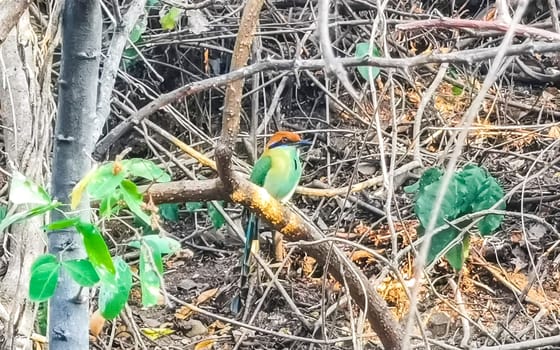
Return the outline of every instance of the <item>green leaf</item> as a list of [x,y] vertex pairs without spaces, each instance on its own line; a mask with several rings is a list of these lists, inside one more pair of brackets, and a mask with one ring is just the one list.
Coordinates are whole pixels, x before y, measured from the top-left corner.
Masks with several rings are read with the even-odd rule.
[[181,11],[177,8],[172,6],[166,14],[161,17],[159,22],[160,22],[162,29],[167,30],[173,30],[178,22]]
[[[441,209],[436,221],[436,228],[461,216],[490,208],[504,196],[504,191],[495,179],[484,169],[471,164],[452,175],[449,186],[445,194]],[[442,172],[438,169],[433,168],[426,171],[418,182],[412,190],[417,190],[414,206],[416,215],[420,222],[419,235],[423,235],[424,229],[428,224],[433,211],[433,205],[440,189]],[[462,222],[458,228],[450,227],[433,237],[430,247],[428,259],[430,263],[454,240],[459,233],[459,229],[467,226],[469,222]],[[465,238],[463,244],[459,244],[448,252],[446,257],[455,270],[460,270],[468,253],[470,238]],[[482,236],[489,235],[498,228],[503,219],[503,215],[487,215],[478,222],[478,228]],[[500,209],[505,208],[505,203],[501,203]]]
[[[216,207],[215,205],[210,202],[206,204],[208,209],[208,214],[215,229],[218,229],[222,227],[225,223],[225,219],[221,213]],[[223,205],[224,201],[220,201],[218,205]]]
[[23,221],[35,216],[43,214],[61,205],[61,203],[55,201],[45,205],[38,206],[29,210],[28,210],[11,215],[5,218],[0,223],[0,232],[1,232],[11,225],[17,222]]
[[[155,265],[151,264],[149,258],[150,250],[142,246],[140,250],[140,256],[139,269],[142,298],[142,305],[145,307],[153,306],[157,304],[158,297],[160,294],[159,290],[160,288],[160,281]],[[153,254],[154,257],[156,254]]]
[[187,202],[185,204],[187,212],[194,212],[202,208],[203,208],[204,204],[203,202]]
[[[355,56],[357,58],[362,58],[367,56],[376,57],[380,57],[381,55],[379,48],[374,45],[371,48],[369,42],[363,42],[356,45]],[[380,74],[380,70],[378,67],[362,66],[357,67],[358,72],[362,77],[364,79],[368,81],[371,79],[374,80]]]
[[72,279],[81,286],[86,287],[90,287],[95,285],[100,279],[94,267],[90,261],[86,259],[77,259],[75,260],[67,260],[62,262],[62,266]]
[[465,262],[469,255],[470,251],[470,236],[467,232],[462,241],[458,243],[448,250],[445,257],[448,262],[452,268],[456,271],[460,271],[464,265]]
[[[499,184],[493,177],[489,177],[483,185],[483,189],[479,194],[476,201],[473,205],[473,212],[476,212],[488,209],[495,205],[500,200],[504,197],[504,192],[502,188]],[[478,222],[477,226],[482,236],[486,236],[489,235],[497,229],[498,229],[502,222],[504,217],[503,215],[498,215],[493,214],[489,215],[486,215],[483,219]],[[503,202],[496,208],[503,211],[506,207],[505,202]]]
[[[162,237],[158,235],[147,235],[142,238],[146,243],[151,248],[155,251],[157,251],[161,254],[169,254],[177,252],[181,249],[181,244],[176,240],[172,238],[168,237]],[[140,249],[141,245],[141,242],[137,240],[129,243],[129,246]]]
[[[439,180],[432,183],[423,188],[421,184],[415,204],[415,213],[423,227],[427,227],[433,212],[433,207],[441,187],[441,181]],[[458,190],[458,184],[456,180],[452,178],[446,191],[436,221],[436,228],[446,223],[446,221],[451,221],[458,217],[459,211],[457,205],[459,198],[457,190]]]
[[110,162],[99,167],[94,174],[91,179],[87,186],[87,191],[90,196],[94,199],[102,199],[113,195],[121,182],[126,176],[126,171],[121,171],[114,175],[114,162]]
[[46,205],[50,204],[52,200],[48,193],[43,188],[39,186],[19,172],[14,172],[10,185],[9,197],[9,201],[15,204],[31,204]]
[[420,182],[419,180],[414,183],[410,185],[403,187],[405,193],[414,193],[418,191],[420,187]]
[[54,295],[58,281],[60,264],[55,256],[51,254],[44,254],[37,258],[32,265],[31,270],[31,275],[29,287],[29,296],[32,301],[39,302],[47,300]]
[[100,216],[103,217],[110,217],[110,216],[118,213],[122,208],[119,204],[119,202],[122,198],[122,191],[116,191],[111,195],[103,198],[100,203],[99,208]]
[[442,170],[434,167],[426,169],[420,178],[417,182],[411,185],[405,187],[404,189],[406,193],[414,193],[420,190],[424,190],[425,187],[438,180],[443,174]]
[[46,231],[55,231],[65,229],[69,227],[73,227],[80,222],[80,218],[78,217],[74,217],[72,218],[59,220],[51,223],[45,226]]
[[460,171],[453,175],[458,182],[460,186],[458,191],[461,199],[462,200],[458,203],[460,207],[460,212],[464,214],[472,212],[472,205],[474,204],[479,193],[483,188],[484,183],[488,177],[488,173],[482,168],[470,164],[466,166]]
[[123,199],[132,213],[142,220],[146,225],[151,225],[151,221],[150,217],[142,210],[143,200],[143,196],[138,190],[136,184],[129,180],[126,179],[121,182],[122,195]]
[[125,49],[122,54],[123,58],[122,60],[125,67],[125,68],[129,69],[133,67],[135,64],[139,62],[138,60],[139,54],[136,48],[132,47],[128,47],[130,48]]
[[132,273],[129,266],[121,257],[116,257],[114,260],[114,265],[116,268],[116,272],[114,275],[101,271],[101,282],[98,300],[100,311],[104,318],[110,320],[116,318],[120,313],[124,307],[128,299],[132,284]]
[[79,222],[76,226],[77,231],[82,234],[84,241],[84,245],[90,262],[97,268],[103,268],[112,274],[115,274],[115,267],[112,260],[106,243],[97,227],[89,223]]
[[132,43],[136,43],[140,40],[142,35],[145,31],[147,26],[147,21],[146,16],[141,16],[141,18],[136,22],[129,35],[129,39]]
[[5,205],[0,205],[0,223],[5,219],[7,215],[8,207]]
[[460,242],[455,245],[447,252],[445,256],[447,260],[452,267],[456,271],[460,271],[462,268],[466,259],[468,256],[470,248],[470,237],[467,233],[461,242]]
[[134,159],[123,160],[122,163],[123,167],[127,172],[131,176],[136,177],[140,177],[151,181],[162,182],[167,182],[171,181],[171,177],[164,170],[159,167],[153,162],[148,160],[142,159],[138,159],[134,158]]
[[[453,228],[448,228],[433,236],[430,243],[430,247],[426,263],[430,264],[440,255],[442,251],[446,249],[447,247],[460,233],[457,229]],[[423,227],[419,227],[417,230],[419,236],[424,236],[425,232]]]
[[443,172],[441,169],[437,168],[428,168],[422,175],[419,181],[419,185],[420,189],[424,189],[427,186],[439,180],[443,176]]
[[452,88],[452,95],[455,96],[460,96],[463,92],[463,88],[459,86],[454,85]]
[[163,204],[159,205],[159,212],[162,218],[163,218],[169,221],[176,222],[179,220],[179,215],[178,204],[174,203],[169,203],[167,204]]

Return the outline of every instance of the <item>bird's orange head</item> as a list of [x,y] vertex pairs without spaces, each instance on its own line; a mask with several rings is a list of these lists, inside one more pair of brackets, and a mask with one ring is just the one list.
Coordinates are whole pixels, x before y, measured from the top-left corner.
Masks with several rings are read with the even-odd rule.
[[269,140],[266,147],[268,149],[270,149],[281,146],[302,146],[309,145],[310,142],[302,139],[299,135],[292,132],[286,131],[279,131],[272,135],[272,136]]

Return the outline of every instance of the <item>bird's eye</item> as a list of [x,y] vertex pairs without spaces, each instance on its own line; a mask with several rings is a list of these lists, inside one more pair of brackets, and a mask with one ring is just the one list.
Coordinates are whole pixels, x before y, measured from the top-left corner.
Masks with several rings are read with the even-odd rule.
[[281,140],[282,143],[288,143],[289,141],[287,137],[283,137]]

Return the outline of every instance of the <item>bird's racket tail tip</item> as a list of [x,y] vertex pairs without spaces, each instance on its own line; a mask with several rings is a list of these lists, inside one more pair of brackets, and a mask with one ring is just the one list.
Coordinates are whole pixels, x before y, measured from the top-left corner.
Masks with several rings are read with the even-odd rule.
[[242,303],[241,298],[239,294],[235,295],[231,302],[230,309],[230,310],[233,314],[237,315],[241,312],[242,308]]

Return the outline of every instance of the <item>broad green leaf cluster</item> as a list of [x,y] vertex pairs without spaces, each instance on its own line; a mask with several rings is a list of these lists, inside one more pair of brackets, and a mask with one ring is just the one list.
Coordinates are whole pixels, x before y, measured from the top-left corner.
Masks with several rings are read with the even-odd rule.
[[[474,165],[467,165],[461,170],[454,173],[444,196],[442,205],[439,214],[436,219],[437,228],[465,215],[489,209],[504,197],[504,192],[498,181],[484,169]],[[406,192],[415,193],[414,206],[415,213],[420,223],[418,230],[420,237],[425,234],[424,230],[431,218],[435,201],[441,188],[441,183],[443,172],[437,168],[431,168],[426,170],[417,183],[405,188]],[[448,262],[457,271],[461,269],[468,255],[470,244],[470,237],[467,233],[461,240],[459,236],[462,229],[470,223],[463,221],[459,227],[449,227],[432,237],[427,262],[430,263],[447,250],[452,242],[459,240],[452,245],[445,255]],[[482,236],[486,236],[498,229],[503,219],[503,215],[488,214],[478,221],[477,228]],[[505,209],[505,203],[501,202],[497,209]]]
[[[86,259],[65,260],[63,254],[59,257],[48,253],[38,257],[32,265],[29,292],[30,300],[38,302],[44,302],[54,295],[61,271],[65,272],[79,285],[85,287],[99,286],[99,298],[98,303],[101,314],[107,319],[114,319],[126,305],[132,285],[132,272],[128,264],[120,257],[112,257],[104,238],[98,226],[84,221],[78,217],[70,217],[50,224],[44,228],[54,234],[58,231],[73,228],[82,236],[87,255]],[[170,182],[170,176],[152,162],[141,159],[130,159],[108,163],[92,170],[76,185],[71,195],[71,205],[75,209],[86,194],[93,200],[99,201],[101,217],[105,217],[117,214],[121,208],[127,207],[143,224],[150,224],[153,218],[144,211],[143,197],[134,181],[140,179],[156,182]],[[154,234],[143,236],[139,240],[131,242],[129,246],[140,250],[139,279],[142,292],[142,302],[144,306],[151,306],[157,303],[159,295],[161,277],[163,273],[162,255],[176,253],[180,248],[180,243],[171,238]],[[11,183],[10,201],[18,205],[35,205],[35,207],[6,217],[6,207],[0,208],[0,228],[4,229],[14,223],[56,208],[60,203],[53,201],[45,190],[20,174],[15,174]],[[162,216],[170,220],[178,220],[177,205],[162,205],[160,209]]]
[[75,187],[71,195],[71,199],[72,208],[76,208],[80,201],[85,190],[92,200],[100,200],[100,215],[105,218],[117,213],[126,206],[131,212],[143,222],[148,225],[152,224],[151,218],[143,209],[143,197],[135,183],[132,179],[139,178],[151,181],[160,182],[168,182],[171,180],[170,176],[152,162],[142,159],[129,159],[105,164],[96,169],[94,169],[79,182]]

